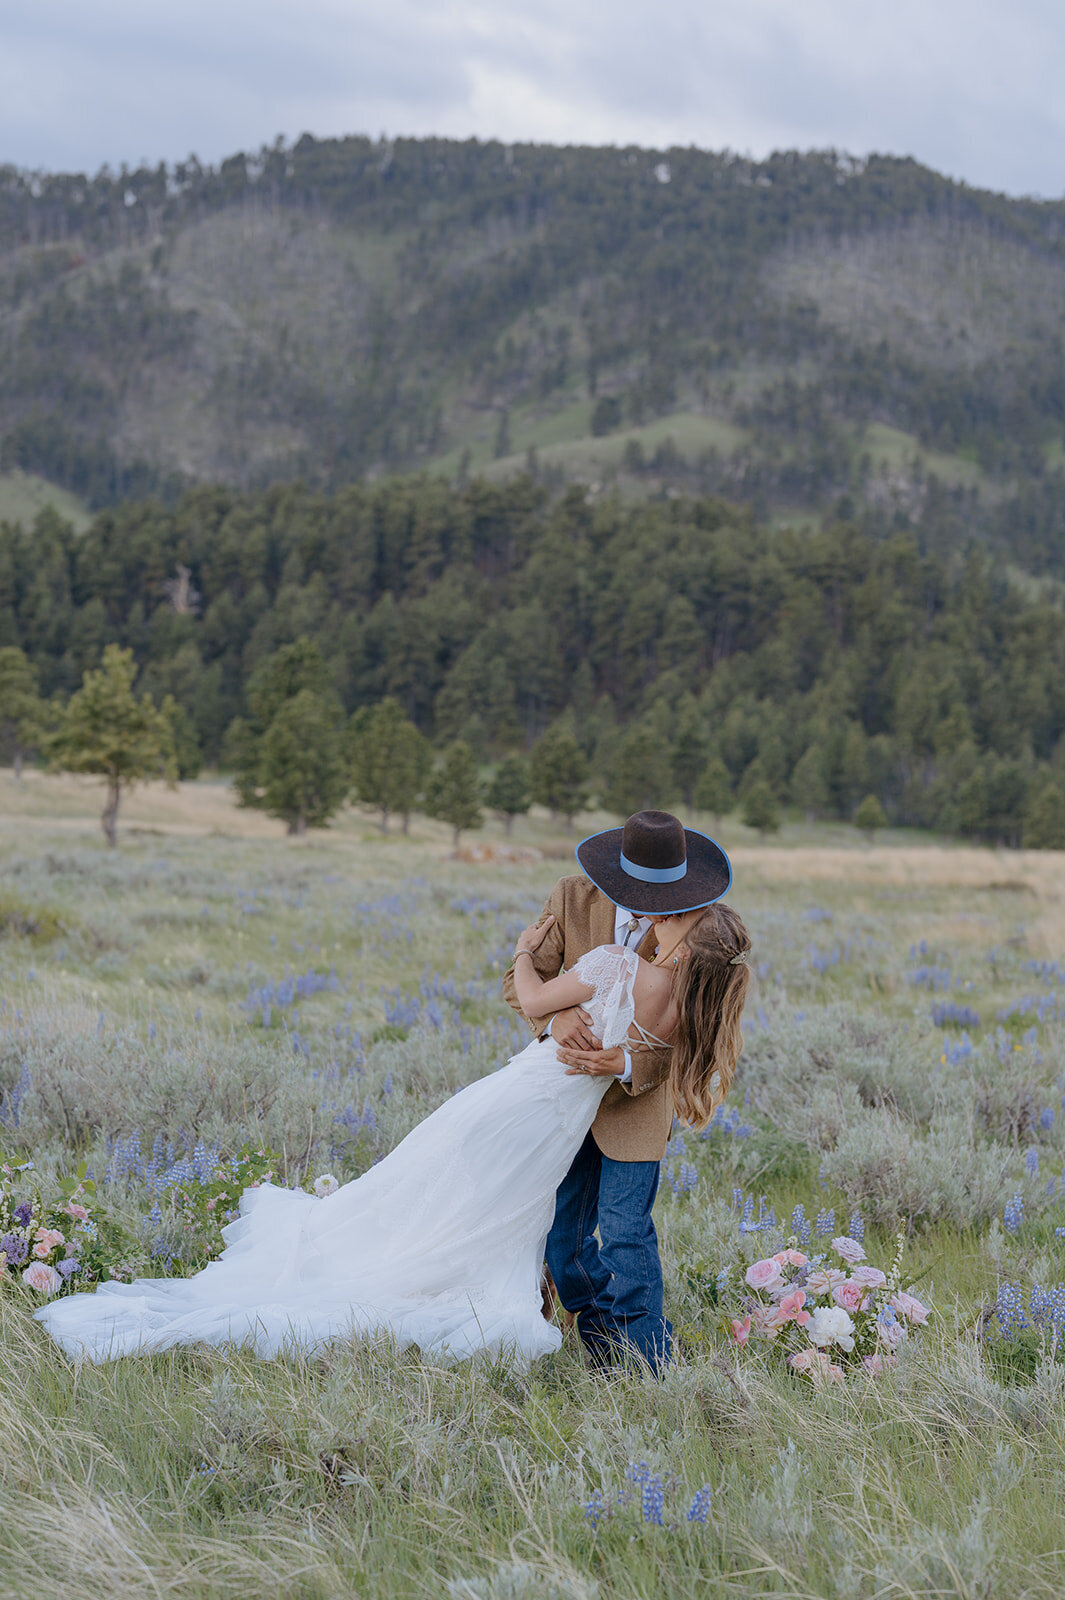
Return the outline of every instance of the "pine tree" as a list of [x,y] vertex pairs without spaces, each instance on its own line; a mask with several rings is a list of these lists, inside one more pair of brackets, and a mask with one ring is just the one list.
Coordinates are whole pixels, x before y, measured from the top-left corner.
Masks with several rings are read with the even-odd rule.
[[763,838],[767,833],[779,831],[780,826],[780,814],[776,800],[768,783],[763,779],[758,779],[749,788],[744,801],[742,813],[742,820],[746,826],[757,830]]
[[570,825],[574,815],[586,805],[588,798],[587,783],[589,767],[587,757],[570,729],[563,723],[548,729],[533,750],[531,758],[531,788],[534,801],[547,807],[553,816],[561,816]]
[[300,835],[309,827],[323,827],[343,803],[350,784],[345,748],[342,707],[328,684],[324,663],[318,648],[304,637],[274,653],[254,674],[247,689],[251,720],[234,719],[226,738],[226,752],[235,770],[234,785],[241,805],[263,810],[286,823],[289,834]]
[[310,827],[324,827],[343,803],[349,785],[342,726],[335,703],[307,688],[282,702],[262,738],[258,756],[258,807],[287,824],[288,834],[301,835]]
[[695,788],[707,766],[710,756],[710,747],[703,720],[693,696],[687,696],[685,703],[679,711],[672,753],[673,778],[689,810],[695,805]]
[[792,801],[803,811],[810,822],[827,813],[830,806],[829,789],[825,773],[824,753],[819,745],[815,744],[808,747],[796,765],[791,777],[790,792]]
[[1025,818],[1023,842],[1025,848],[1040,849],[1065,850],[1065,791],[1051,780],[1037,789],[1029,802]]
[[704,768],[698,780],[694,793],[695,804],[698,809],[710,813],[717,823],[725,813],[732,809],[733,801],[731,778],[727,767],[719,755],[711,758]]
[[464,741],[455,741],[445,752],[442,760],[429,779],[427,794],[427,810],[429,815],[450,825],[453,830],[453,847],[458,848],[461,831],[480,828],[483,824],[483,815],[478,804],[480,794],[476,764],[470,747]]
[[876,831],[887,826],[887,818],[880,800],[873,794],[868,794],[858,806],[854,820],[855,826],[866,835],[867,840],[871,843]]
[[654,724],[644,721],[631,726],[619,736],[606,771],[602,800],[605,807],[624,817],[636,811],[663,806],[671,797],[670,751],[664,736]]
[[529,809],[532,801],[530,786],[528,760],[517,754],[510,754],[501,761],[485,787],[484,796],[485,804],[503,817],[506,835],[511,835],[515,815],[524,815]]
[[166,717],[154,705],[149,695],[137,700],[132,691],[136,673],[132,652],[113,644],[105,648],[101,668],[84,674],[82,686],[72,697],[48,746],[49,764],[56,770],[97,775],[105,779],[107,799],[100,820],[107,843],[113,847],[117,842],[116,823],[122,792],[151,777],[176,778],[176,765],[172,730]]
[[15,779],[21,779],[24,753],[39,743],[45,730],[46,709],[39,697],[36,670],[21,650],[14,647],[0,648],[0,741],[12,757]]
[[387,698],[374,707],[363,708],[353,716],[350,726],[354,787],[359,799],[379,810],[381,831],[387,834],[389,816],[395,812],[402,817],[404,834],[409,830],[409,817],[422,791],[429,771],[430,757],[428,742],[404,714],[398,702],[392,698]]

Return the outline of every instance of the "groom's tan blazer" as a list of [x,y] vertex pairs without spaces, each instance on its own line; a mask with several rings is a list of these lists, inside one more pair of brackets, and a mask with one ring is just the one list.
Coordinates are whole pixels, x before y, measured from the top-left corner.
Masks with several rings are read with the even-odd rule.
[[[662,1159],[673,1121],[673,1106],[667,1083],[671,1051],[636,1048],[632,1053],[632,1083],[614,1082],[604,1096],[591,1131],[601,1153],[617,1161],[656,1161]],[[573,967],[580,957],[596,946],[614,943],[615,905],[583,875],[561,878],[551,893],[540,920],[550,912],[556,920],[533,958],[536,970],[546,982]],[[504,999],[524,1017],[516,995],[512,971],[508,970],[503,979]],[[655,945],[653,927],[638,947],[641,955],[653,957]],[[551,1018],[524,1018],[536,1036],[544,1033]]]

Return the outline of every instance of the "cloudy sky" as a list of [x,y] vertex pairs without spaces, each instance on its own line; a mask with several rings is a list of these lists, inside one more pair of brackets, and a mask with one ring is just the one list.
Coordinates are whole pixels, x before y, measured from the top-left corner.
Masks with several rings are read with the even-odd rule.
[[70,171],[198,154],[204,161],[301,133],[439,134],[566,142],[727,147],[761,156],[773,149],[833,146],[859,155],[876,150],[908,155],[979,186],[1056,197],[1065,196],[1065,5],[1056,0],[689,0],[280,0],[0,0],[0,162]]

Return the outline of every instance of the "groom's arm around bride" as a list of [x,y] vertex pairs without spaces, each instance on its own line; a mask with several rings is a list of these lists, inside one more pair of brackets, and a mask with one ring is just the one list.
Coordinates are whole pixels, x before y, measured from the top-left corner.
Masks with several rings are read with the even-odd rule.
[[[596,1144],[604,1154],[618,1161],[659,1161],[663,1156],[674,1116],[666,1083],[670,1062],[669,1050],[634,1049],[631,1054],[631,1081],[621,1082],[624,1063],[620,1052],[601,1052],[600,1069],[619,1075],[605,1095],[591,1130]],[[561,878],[550,894],[540,920],[552,915],[554,922],[533,957],[536,970],[546,982],[569,969],[591,949],[614,942],[616,906],[583,874]],[[598,1045],[579,1009],[541,1018],[526,1017],[517,999],[512,972],[508,971],[503,977],[503,997],[524,1018],[535,1036],[543,1035],[550,1025],[553,1039],[566,1051],[588,1052]],[[653,930],[640,945],[640,954],[653,957]]]

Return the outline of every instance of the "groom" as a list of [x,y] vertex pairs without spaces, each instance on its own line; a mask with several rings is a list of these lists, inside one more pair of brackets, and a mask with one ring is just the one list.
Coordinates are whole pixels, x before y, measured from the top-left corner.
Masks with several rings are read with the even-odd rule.
[[[674,1111],[667,1083],[671,1052],[637,1047],[604,1051],[590,1033],[588,1014],[578,1007],[547,1018],[525,1018],[537,1037],[550,1032],[569,1071],[614,1077],[590,1131],[557,1193],[555,1217],[545,1253],[563,1308],[576,1315],[577,1329],[594,1366],[604,1368],[634,1353],[659,1373],[670,1358],[671,1327],[663,1316],[663,1283],[652,1210]],[[673,814],[654,810],[635,813],[623,826],[587,838],[575,851],[584,875],[560,879],[543,909],[555,919],[533,961],[542,978],[552,979],[595,946],[616,942],[652,960],[656,950],[652,920],[711,905],[728,891],[732,873],[726,854],[708,837],[685,829]],[[510,971],[503,979],[504,998],[520,1012]]]

